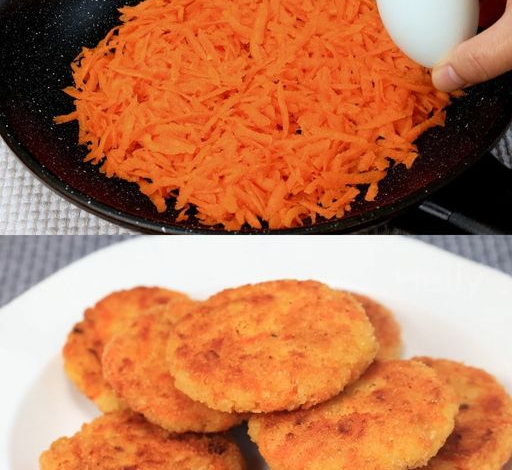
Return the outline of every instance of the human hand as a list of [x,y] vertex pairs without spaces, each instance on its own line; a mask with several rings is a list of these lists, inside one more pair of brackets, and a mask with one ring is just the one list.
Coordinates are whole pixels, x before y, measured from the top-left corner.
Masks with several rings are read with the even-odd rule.
[[[512,70],[512,0],[508,0],[505,12],[499,21],[482,33],[456,47],[449,55],[433,68],[432,75],[434,86],[440,90],[448,92],[486,81]],[[501,0],[481,0],[481,8],[485,12],[484,8],[500,8]]]

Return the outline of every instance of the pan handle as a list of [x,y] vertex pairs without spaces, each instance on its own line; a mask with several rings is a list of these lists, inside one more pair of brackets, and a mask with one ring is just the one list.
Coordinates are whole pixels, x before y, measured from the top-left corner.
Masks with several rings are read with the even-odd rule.
[[491,154],[487,153],[477,163],[446,187],[432,195],[419,206],[395,221],[397,226],[405,231],[419,233],[491,234],[512,234],[512,169],[508,169]]

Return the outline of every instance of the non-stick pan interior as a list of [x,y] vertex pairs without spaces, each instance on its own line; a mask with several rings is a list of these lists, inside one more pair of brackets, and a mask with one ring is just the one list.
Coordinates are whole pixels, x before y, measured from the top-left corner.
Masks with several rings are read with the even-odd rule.
[[[96,167],[83,163],[84,149],[77,145],[77,124],[55,126],[52,120],[54,116],[73,110],[72,100],[60,90],[72,83],[69,66],[84,45],[92,47],[119,21],[118,7],[128,4],[136,4],[140,0],[0,0],[0,130],[4,138],[29,168],[54,189],[77,204],[115,222],[146,230],[163,231],[219,231],[199,226],[194,220],[178,224],[174,223],[175,212],[171,209],[160,215],[148,200],[139,193],[135,185],[102,176]],[[512,74],[472,89],[465,96],[449,108],[447,126],[431,130],[419,139],[421,157],[409,172],[400,166],[391,171],[381,184],[379,197],[372,203],[357,200],[350,215],[341,220],[321,223],[305,227],[297,231],[312,232],[339,230],[354,230],[387,217],[418,201],[431,191],[452,179],[488,149],[503,132],[512,118]]]

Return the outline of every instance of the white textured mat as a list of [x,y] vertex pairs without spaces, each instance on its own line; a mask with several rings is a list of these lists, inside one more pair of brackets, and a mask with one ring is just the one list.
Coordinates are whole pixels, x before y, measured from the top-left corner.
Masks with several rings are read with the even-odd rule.
[[62,198],[49,189],[34,176],[17,158],[0,137],[0,235],[82,235],[89,234],[94,235],[103,234],[107,235],[132,233],[130,231],[112,224],[82,210]]
[[[135,233],[107,222],[76,207],[51,191],[35,178],[18,160],[2,139],[0,139],[0,234],[19,235],[65,234],[80,235],[86,234],[97,235],[103,234],[107,235]],[[505,138],[496,146],[495,153],[507,166],[512,167],[512,127]]]

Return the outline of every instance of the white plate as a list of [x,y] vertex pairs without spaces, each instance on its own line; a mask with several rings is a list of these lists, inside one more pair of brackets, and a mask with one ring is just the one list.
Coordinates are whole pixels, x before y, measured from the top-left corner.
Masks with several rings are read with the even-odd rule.
[[86,307],[113,290],[140,285],[161,285],[184,291],[197,298],[203,298],[227,286],[280,278],[317,279],[335,286],[366,293],[388,305],[396,314],[402,326],[405,344],[404,357],[421,354],[455,359],[488,369],[512,392],[512,350],[510,332],[512,328],[512,278],[493,270],[413,240],[398,237],[186,237],[164,238],[150,237],[131,240],[98,252],[65,268],[33,288],[0,311],[0,470],[33,470],[38,468],[38,455],[57,437],[73,434],[84,421],[88,421],[99,413],[77,392],[64,376],[60,351],[68,332]]

